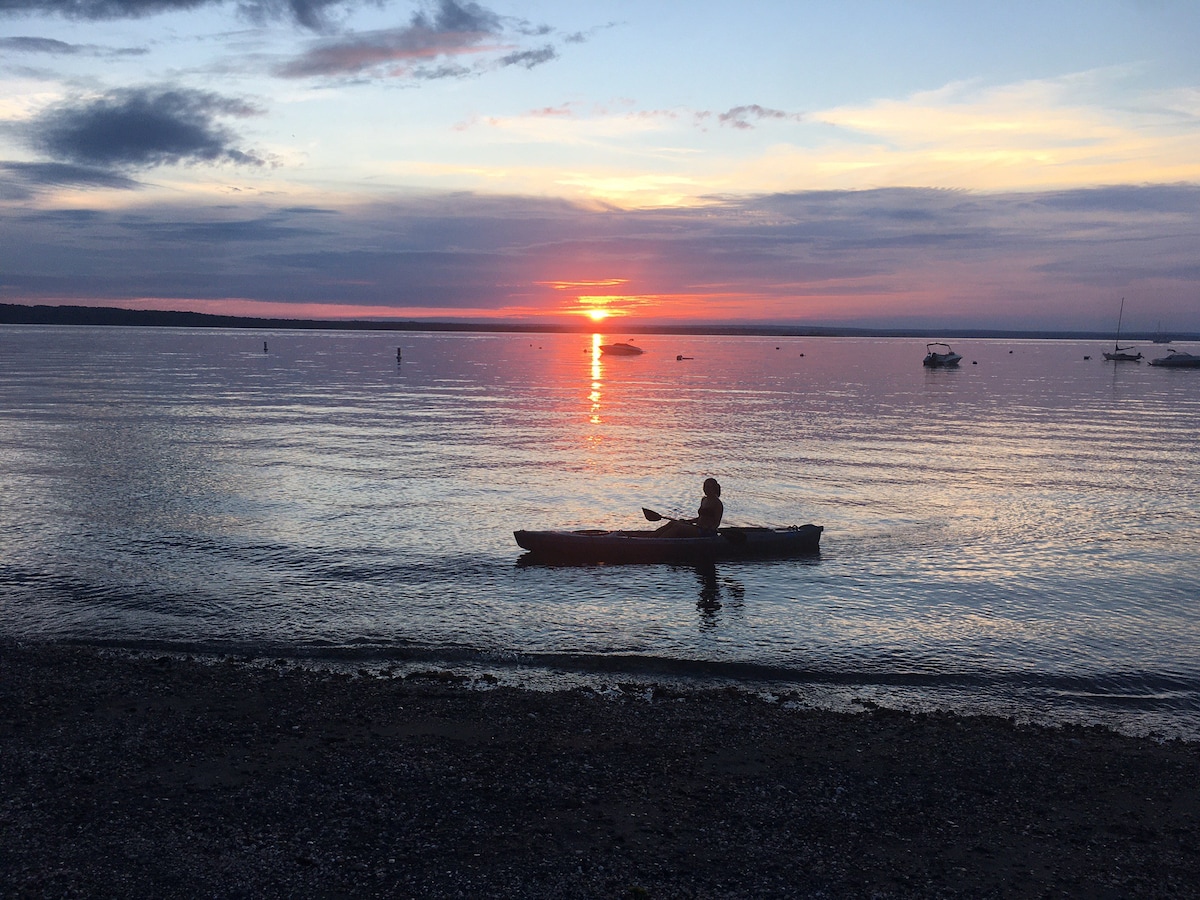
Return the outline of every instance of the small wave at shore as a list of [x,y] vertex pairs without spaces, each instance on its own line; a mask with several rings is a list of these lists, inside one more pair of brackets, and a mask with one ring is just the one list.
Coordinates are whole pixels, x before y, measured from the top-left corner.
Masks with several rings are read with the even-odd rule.
[[912,712],[942,711],[962,715],[994,715],[1032,724],[1101,726],[1123,734],[1200,742],[1200,680],[1170,674],[1146,672],[1105,672],[1087,676],[1016,672],[919,672],[876,670],[805,669],[752,663],[670,658],[645,654],[499,653],[456,647],[208,642],[132,641],[69,641],[65,643],[117,651],[184,655],[215,660],[230,658],[378,676],[408,677],[436,672],[485,685],[502,684],[543,691],[585,688],[604,690],[616,685],[677,690],[735,688],[801,706],[847,711],[879,706]]

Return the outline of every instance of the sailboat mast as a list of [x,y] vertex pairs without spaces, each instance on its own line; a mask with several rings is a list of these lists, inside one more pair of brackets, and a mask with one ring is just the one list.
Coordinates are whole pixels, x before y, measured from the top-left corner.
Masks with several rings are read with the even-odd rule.
[[1118,324],[1114,344],[1114,348],[1112,352],[1105,352],[1104,355],[1107,360],[1121,362],[1136,362],[1141,360],[1142,356],[1140,352],[1133,354],[1123,351],[1135,349],[1132,347],[1123,349],[1120,345],[1120,338],[1123,321],[1123,316],[1124,298],[1122,298],[1118,319]]

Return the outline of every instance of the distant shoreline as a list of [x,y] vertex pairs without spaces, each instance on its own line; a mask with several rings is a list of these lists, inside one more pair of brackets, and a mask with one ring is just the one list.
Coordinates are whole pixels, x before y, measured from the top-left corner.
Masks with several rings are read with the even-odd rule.
[[[786,337],[890,337],[978,339],[1112,340],[1112,334],[1086,331],[1037,331],[978,329],[907,329],[717,324],[687,325],[657,325],[624,321],[603,325],[588,323],[571,325],[476,322],[283,319],[219,315],[182,311],[136,310],[113,307],[100,307],[0,304],[0,325],[112,326],[354,331],[527,333],[591,334],[600,331],[630,331],[641,334],[668,334]],[[1156,336],[1136,333],[1122,335],[1125,341],[1149,342]],[[1198,341],[1200,334],[1180,334],[1175,341]]]

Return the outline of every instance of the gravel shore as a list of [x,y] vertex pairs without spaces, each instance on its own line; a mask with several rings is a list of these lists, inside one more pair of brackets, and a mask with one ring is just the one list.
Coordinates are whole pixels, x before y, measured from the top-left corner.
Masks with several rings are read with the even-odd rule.
[[1036,728],[998,719],[904,714],[875,709],[852,715],[805,709],[732,690],[686,692],[638,689],[547,693],[500,687],[484,690],[439,673],[386,677],[340,675],[283,664],[255,665],[108,652],[70,646],[0,644],[0,897],[704,897],[1200,897],[1200,744],[1133,739],[1095,728]]

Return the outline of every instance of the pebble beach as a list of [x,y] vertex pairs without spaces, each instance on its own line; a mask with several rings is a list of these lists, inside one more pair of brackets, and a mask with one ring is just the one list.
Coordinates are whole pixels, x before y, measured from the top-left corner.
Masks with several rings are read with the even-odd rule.
[[436,671],[399,675],[337,673],[276,661],[195,659],[64,645],[0,643],[0,896],[298,897],[1177,897],[1200,896],[1200,745],[1124,736],[1098,728],[1028,726],[997,718],[903,713],[867,706],[860,714],[834,713],[734,689],[686,691],[615,685],[610,690],[532,691],[473,681]]

